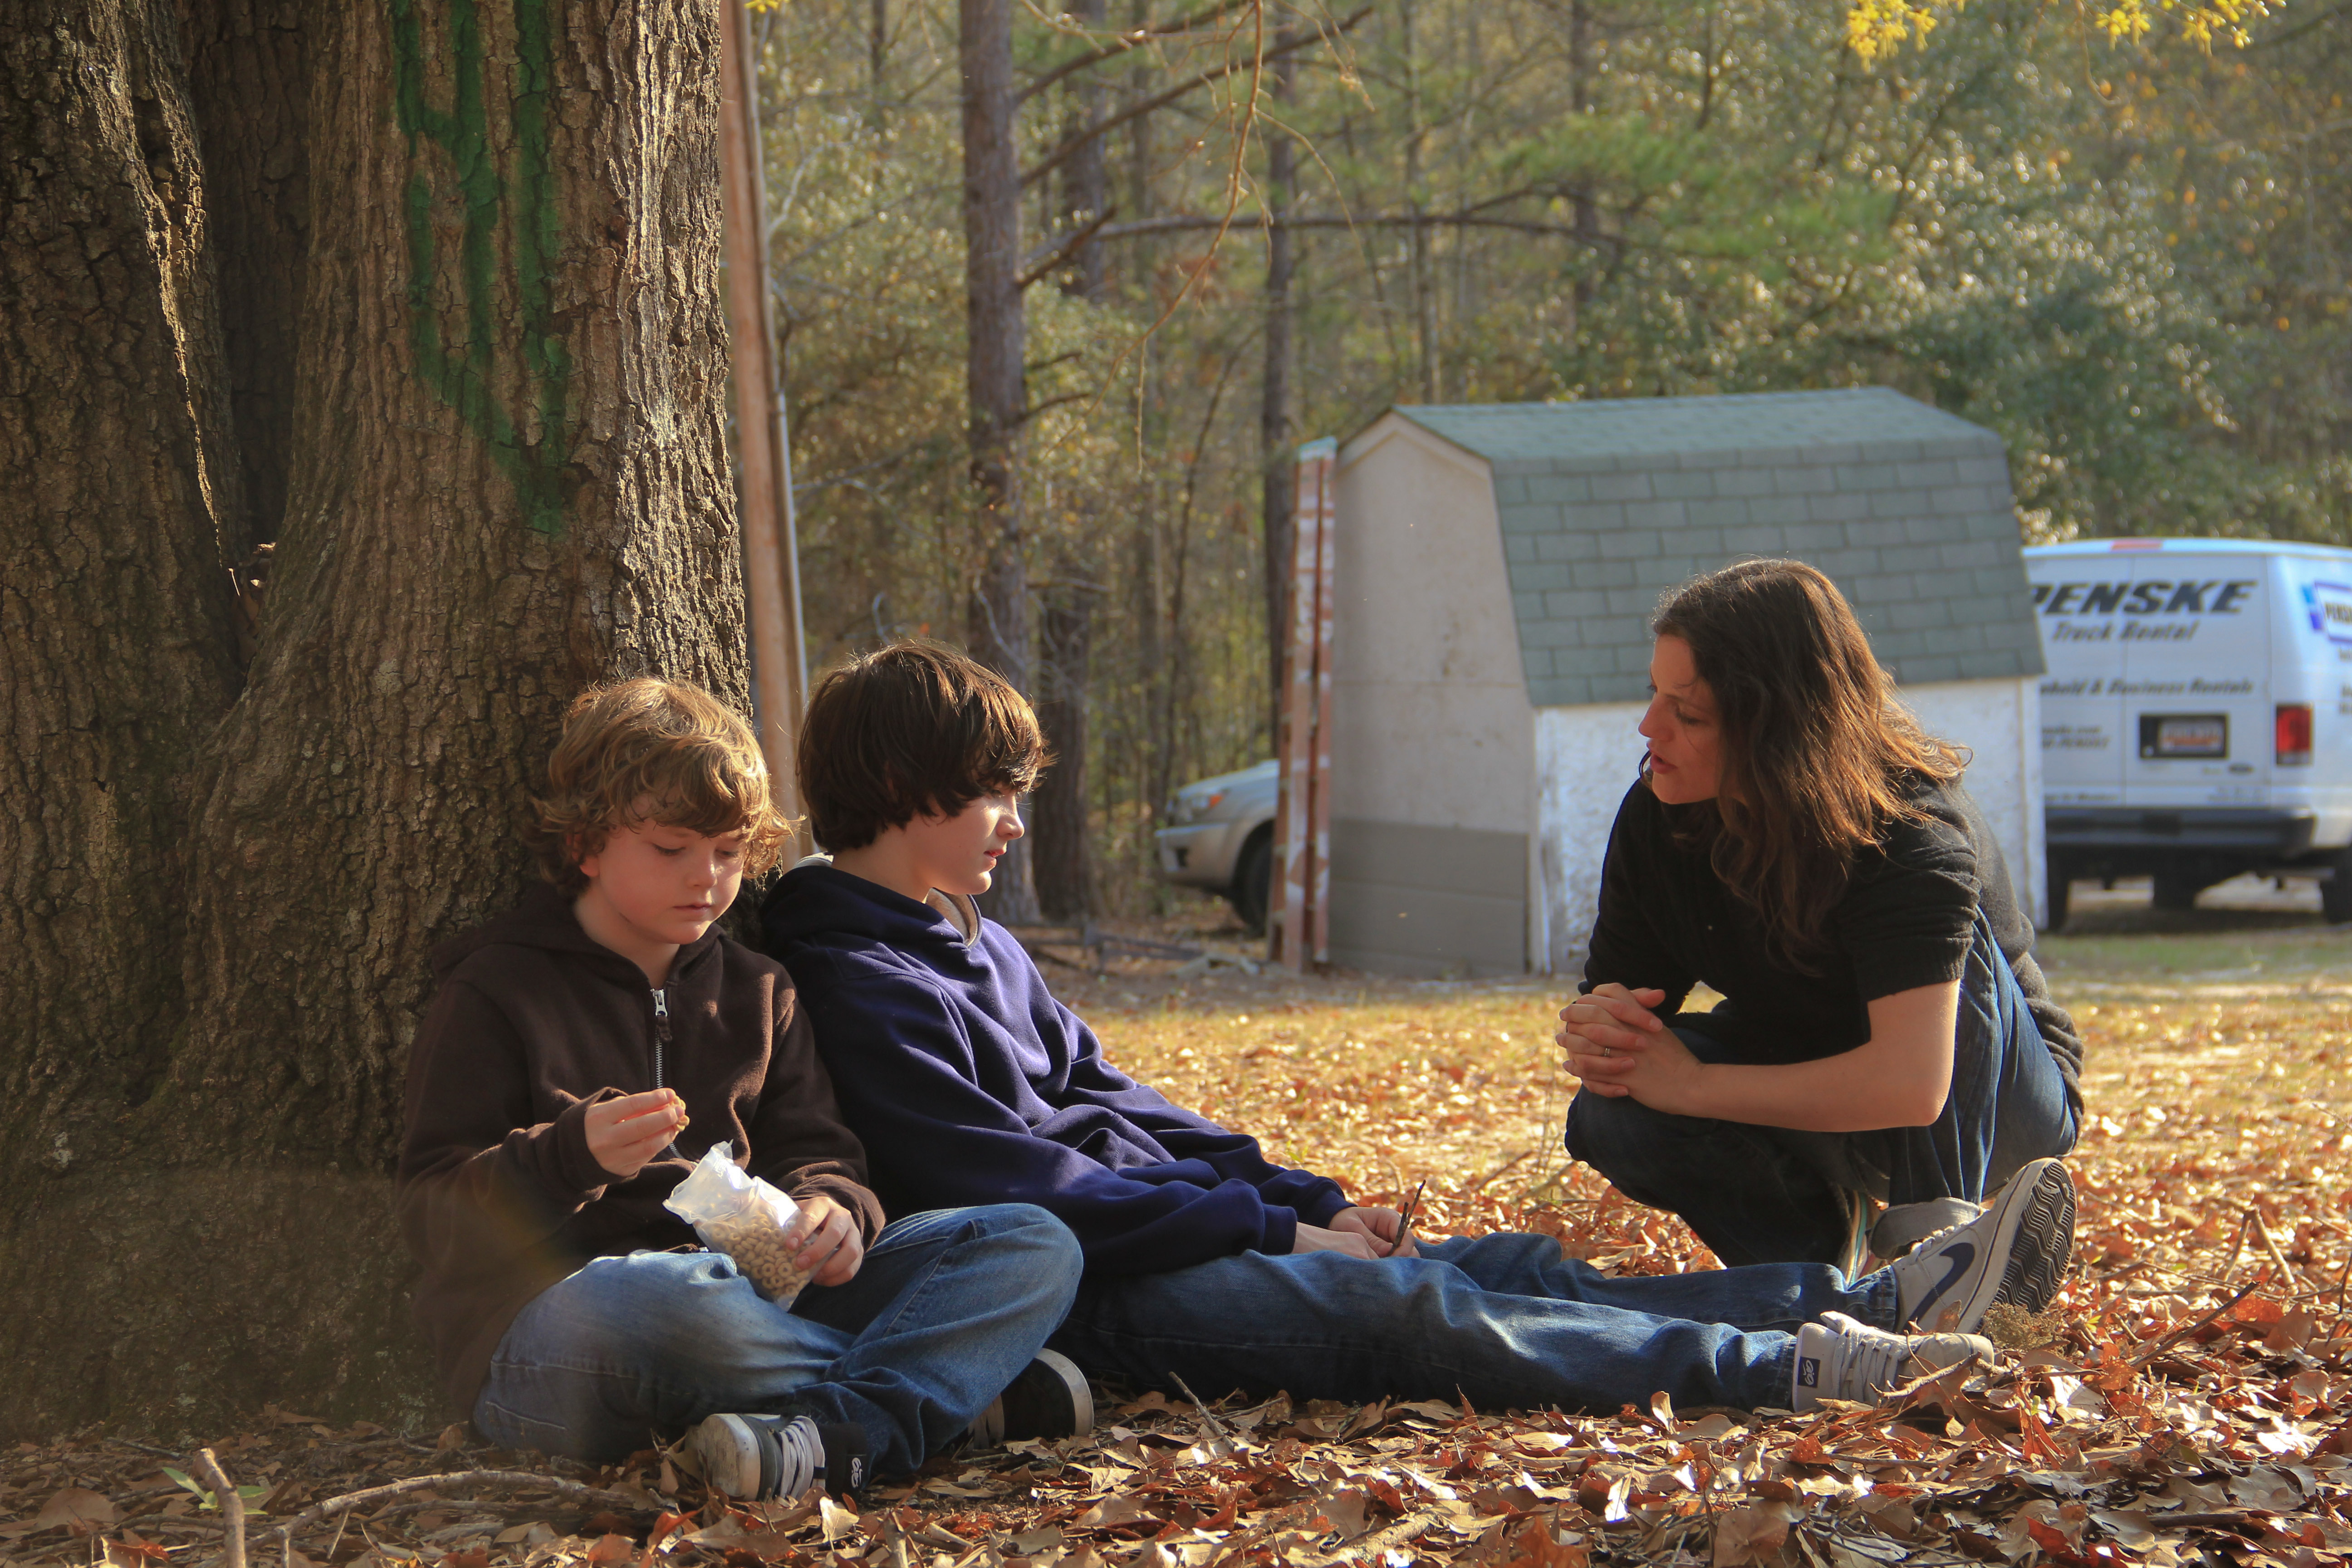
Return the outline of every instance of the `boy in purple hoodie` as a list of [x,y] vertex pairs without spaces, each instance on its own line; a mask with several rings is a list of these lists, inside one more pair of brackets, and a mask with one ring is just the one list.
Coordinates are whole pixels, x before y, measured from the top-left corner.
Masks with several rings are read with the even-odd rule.
[[1087,1275],[1054,1345],[1088,1371],[1137,1386],[1336,1398],[1466,1396],[1476,1406],[1614,1410],[1663,1390],[1681,1404],[1808,1408],[1822,1398],[1865,1399],[1925,1371],[1991,1352],[1974,1331],[1996,1301],[2040,1310],[2053,1293],[2071,1250],[2072,1187],[2055,1160],[2029,1166],[1975,1221],[1931,1238],[1893,1267],[1851,1281],[1826,1264],[1779,1264],[1678,1276],[1614,1279],[1564,1256],[1552,1237],[1508,1234],[1416,1246],[1390,1209],[1352,1205],[1329,1179],[1267,1163],[1255,1142],[1173,1104],[1108,1064],[1090,1029],[1052,996],[1024,950],[971,904],[1021,828],[1016,804],[1047,761],[1034,715],[1018,693],[969,658],[928,644],[899,643],[836,668],[818,688],[803,727],[797,761],[814,832],[832,863],[804,863],[780,880],[762,909],[772,951],[789,964],[850,1121],[872,1155],[877,1187],[893,1205],[1022,1202],[1049,1210],[1071,1226],[1086,1253]]
[[[639,679],[586,692],[571,709],[530,834],[548,880],[512,912],[436,952],[439,987],[411,1054],[397,1205],[405,1237],[423,1264],[415,1307],[452,1398],[494,1443],[603,1462],[688,1428],[707,1481],[740,1500],[858,1489],[866,1470],[906,1471],[979,1419],[985,1436],[1064,1436],[1092,1425],[1082,1376],[1040,1347],[1071,1298],[1080,1258],[1066,1227],[1033,1206],[964,1207],[885,1219],[782,968],[713,931],[747,874],[765,869],[789,837],[749,726],[707,693],[677,683]],[[788,1307],[766,1299],[725,1254],[705,1251],[664,1202],[703,1154],[723,1142],[743,1169],[783,1190],[810,1222],[795,1260],[813,1280]]]

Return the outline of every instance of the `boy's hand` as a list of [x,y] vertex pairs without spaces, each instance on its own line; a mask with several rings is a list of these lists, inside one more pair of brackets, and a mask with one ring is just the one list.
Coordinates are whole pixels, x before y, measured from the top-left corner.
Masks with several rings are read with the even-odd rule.
[[855,1215],[828,1196],[820,1195],[796,1200],[811,1224],[794,1260],[795,1267],[811,1271],[811,1282],[823,1286],[839,1286],[853,1279],[862,1263],[863,1243],[860,1226]]
[[1401,1247],[1396,1246],[1402,1216],[1396,1210],[1376,1206],[1352,1206],[1342,1210],[1332,1218],[1330,1227],[1333,1231],[1356,1233],[1371,1240],[1373,1257],[1418,1257],[1417,1246],[1410,1236],[1406,1236]]
[[667,1088],[605,1100],[591,1107],[585,1113],[585,1133],[589,1152],[604,1170],[621,1181],[634,1176],[683,1131],[689,1121],[682,1098]]
[[1334,1228],[1323,1228],[1302,1222],[1297,1226],[1293,1247],[1293,1254],[1328,1251],[1373,1261],[1384,1255],[1385,1243],[1372,1239],[1365,1231],[1355,1227],[1337,1228],[1351,1211],[1343,1211],[1334,1221]]

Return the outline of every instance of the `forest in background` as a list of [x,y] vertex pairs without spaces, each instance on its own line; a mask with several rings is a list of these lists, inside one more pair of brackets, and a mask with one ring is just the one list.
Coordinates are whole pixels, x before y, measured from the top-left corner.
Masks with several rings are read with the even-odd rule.
[[[2289,5],[2205,51],[2164,36],[2116,46],[2078,9],[1994,0],[1939,13],[1931,40],[1859,58],[1842,6],[1782,0],[1403,0],[1332,10],[1210,4],[1171,17],[1133,0],[1097,0],[1076,14],[1013,7],[1026,339],[1017,474],[1034,647],[1027,687],[1082,764],[1037,803],[1041,832],[1076,845],[1038,873],[1049,914],[1147,908],[1150,828],[1172,786],[1271,754],[1268,564],[1286,542],[1287,453],[1301,439],[1353,434],[1391,404],[1625,397],[1884,384],[1992,427],[2005,438],[2025,537],[2203,533],[2352,542],[2347,395],[2347,17],[2343,5]],[[968,470],[957,7],[929,0],[792,0],[757,14],[773,285],[788,387],[811,668],[905,633],[973,643],[991,531]]]

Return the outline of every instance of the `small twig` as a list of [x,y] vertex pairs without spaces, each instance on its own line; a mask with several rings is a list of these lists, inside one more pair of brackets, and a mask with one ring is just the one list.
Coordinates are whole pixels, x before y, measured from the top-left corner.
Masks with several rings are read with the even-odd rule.
[[206,1447],[194,1452],[193,1466],[199,1479],[213,1489],[215,1500],[222,1515],[226,1532],[226,1568],[246,1568],[245,1510],[243,1498],[217,1463],[214,1451]]
[[554,1477],[528,1472],[482,1469],[414,1477],[326,1500],[291,1519],[283,1529],[290,1533],[328,1519],[345,1516],[356,1509],[409,1492],[431,1489],[446,1489],[467,1486],[508,1486],[550,1490],[572,1500],[601,1502],[644,1511],[645,1501],[625,1493],[596,1488]]
[[2134,1357],[2129,1363],[2135,1368],[2146,1365],[2168,1351],[2178,1342],[2200,1331],[2214,1322],[2270,1279],[2271,1276],[2267,1272],[2242,1288],[2236,1293],[2197,1321],[2170,1333],[2154,1346]]
[[1396,1237],[1390,1245],[1386,1256],[1393,1257],[1410,1238],[1410,1227],[1426,1184],[1426,1176],[1417,1184],[1412,1194],[1409,1196],[1400,1215]]
[[2225,1282],[2234,1271],[2242,1251],[2249,1224],[2255,1216],[2255,1211],[2250,1207],[2243,1215],[2234,1235],[2231,1249],[2221,1273],[2221,1279]]
[[183,1458],[182,1451],[162,1447],[118,1436],[107,1436],[104,1441],[153,1456],[176,1459]]
[[2352,1287],[2352,1248],[2347,1248],[2345,1263],[2336,1291],[2337,1306],[2336,1314],[2326,1337],[2330,1340],[2336,1339],[2341,1331],[2347,1311],[2347,1287]]
[[2257,1236],[2264,1245],[2277,1268],[2281,1279],[2291,1282],[2297,1278],[2295,1271],[2289,1263],[2257,1208],[2250,1208],[2248,1214]]
[[1171,1370],[1169,1375],[1186,1397],[1193,1403],[1212,1432],[1230,1444],[1239,1446],[1236,1438],[1178,1373]]

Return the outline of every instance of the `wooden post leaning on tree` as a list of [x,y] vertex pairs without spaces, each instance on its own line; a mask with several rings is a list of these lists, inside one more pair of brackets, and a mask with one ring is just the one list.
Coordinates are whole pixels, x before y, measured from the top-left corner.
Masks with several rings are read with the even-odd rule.
[[1281,726],[1276,743],[1280,774],[1275,854],[1278,879],[1269,920],[1270,957],[1298,972],[1328,960],[1328,795],[1336,442],[1327,438],[1298,448],[1289,629]]
[[723,0],[721,17],[720,169],[739,470],[738,505],[743,535],[750,651],[759,732],[779,807],[794,818],[802,815],[793,753],[807,690],[788,425],[776,355],[767,265],[766,218],[755,47],[743,0]]

